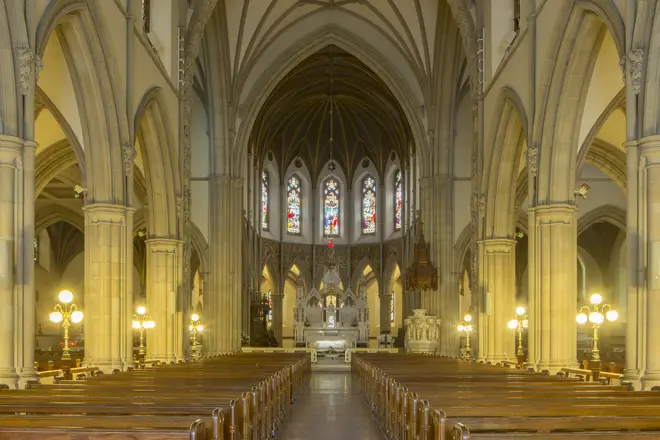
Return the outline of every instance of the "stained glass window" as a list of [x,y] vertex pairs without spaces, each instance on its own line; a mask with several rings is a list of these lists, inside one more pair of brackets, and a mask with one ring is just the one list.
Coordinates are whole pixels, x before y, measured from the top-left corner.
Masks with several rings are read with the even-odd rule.
[[362,189],[362,230],[363,234],[375,234],[376,230],[376,187],[375,180],[370,174],[363,180]]
[[301,184],[300,180],[296,175],[292,175],[288,180],[287,191],[287,233],[297,235],[301,234]]
[[330,237],[339,236],[339,206],[340,198],[338,181],[333,178],[329,178],[324,184],[324,204],[323,208],[324,220],[324,235]]
[[391,297],[390,308],[390,312],[391,322],[394,323],[395,319],[395,294],[396,293],[392,292]]
[[262,225],[262,229],[267,231],[269,228],[269,175],[267,171],[263,171],[262,174],[261,199],[261,211]]
[[394,227],[395,231],[401,230],[402,226],[402,199],[403,194],[402,175],[401,170],[397,170],[394,177],[394,193],[395,197],[394,204]]

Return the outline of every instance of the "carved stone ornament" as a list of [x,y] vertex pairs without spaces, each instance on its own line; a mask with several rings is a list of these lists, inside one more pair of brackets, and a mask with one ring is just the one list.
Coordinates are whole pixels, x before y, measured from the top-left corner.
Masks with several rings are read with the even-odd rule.
[[32,64],[34,60],[34,54],[30,48],[24,48],[19,50],[18,56],[19,66],[19,76],[20,88],[22,95],[28,95],[30,88],[30,78],[32,70]]
[[478,201],[478,213],[480,218],[484,218],[485,217],[486,205],[486,198],[483,194],[479,196]]
[[405,330],[405,346],[407,352],[420,353],[434,353],[438,345],[438,339],[440,331],[440,325],[441,321],[435,316],[426,315],[426,309],[413,309],[413,315],[404,320]]
[[132,146],[127,144],[123,146],[122,150],[125,174],[129,175],[133,172],[134,160],[136,156],[136,149]]
[[43,64],[41,56],[37,55],[35,58],[35,83],[39,81],[39,76],[43,68]]
[[538,172],[538,146],[533,146],[527,149],[527,165],[532,174],[533,177],[536,177]]
[[642,49],[633,49],[628,53],[628,57],[631,80],[632,92],[636,95],[640,93],[641,89],[642,79],[642,72],[643,60],[644,54]]

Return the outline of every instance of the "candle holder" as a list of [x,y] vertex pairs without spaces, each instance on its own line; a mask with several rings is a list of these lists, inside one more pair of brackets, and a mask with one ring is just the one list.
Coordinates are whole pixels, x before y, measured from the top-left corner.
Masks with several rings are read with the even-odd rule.
[[69,346],[69,328],[72,323],[78,323],[82,321],[83,317],[82,311],[79,311],[76,304],[72,303],[73,299],[73,293],[68,290],[63,290],[59,293],[58,298],[61,304],[56,304],[54,310],[50,315],[50,320],[55,323],[61,323],[64,330],[64,345],[61,360],[70,360],[71,358]]

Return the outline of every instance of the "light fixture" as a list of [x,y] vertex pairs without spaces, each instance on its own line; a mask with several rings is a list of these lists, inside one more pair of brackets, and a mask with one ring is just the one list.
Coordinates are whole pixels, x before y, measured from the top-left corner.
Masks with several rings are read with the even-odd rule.
[[578,189],[574,190],[574,194],[577,196],[581,197],[582,199],[586,199],[587,197],[587,193],[589,192],[590,188],[591,187],[587,184],[583,182]]
[[472,331],[472,315],[466,314],[461,322],[458,324],[457,328],[459,332],[464,332],[466,335],[466,344],[465,348],[464,359],[468,360],[471,359],[471,343],[470,338]]
[[609,304],[603,304],[603,298],[599,293],[593,293],[589,299],[591,306],[585,306],[581,307],[580,311],[576,317],[576,321],[579,325],[583,325],[590,321],[593,331],[592,361],[589,368],[593,371],[593,378],[597,381],[601,366],[601,362],[598,345],[599,337],[599,330],[601,325],[607,320],[614,323],[618,318],[618,312],[612,308]]
[[136,309],[137,314],[134,317],[132,323],[132,328],[139,331],[139,338],[140,338],[138,350],[138,359],[143,360],[146,353],[146,349],[144,343],[144,331],[155,327],[155,323],[150,317],[146,315],[147,311],[145,306],[138,306]]
[[517,357],[519,365],[523,364],[524,360],[523,337],[523,329],[528,328],[528,317],[526,314],[526,309],[522,306],[518,306],[515,311],[513,318],[508,322],[509,329],[517,331]]
[[197,338],[198,333],[200,333],[204,330],[204,326],[201,322],[201,318],[199,314],[193,313],[191,316],[191,320],[189,325],[191,353],[193,358],[196,358],[199,354],[201,346],[198,341]]
[[61,304],[56,304],[54,311],[50,313],[49,317],[52,322],[57,323],[61,323],[64,330],[64,345],[61,360],[70,360],[71,358],[69,346],[69,333],[68,333],[71,323],[80,323],[83,319],[83,313],[77,309],[77,305],[72,303],[73,299],[73,293],[68,290],[63,290],[59,293],[58,298]]

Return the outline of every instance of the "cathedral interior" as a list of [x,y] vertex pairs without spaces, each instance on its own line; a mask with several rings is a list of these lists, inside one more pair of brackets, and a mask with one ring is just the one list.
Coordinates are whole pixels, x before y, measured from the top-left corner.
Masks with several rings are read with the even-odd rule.
[[335,359],[365,381],[373,353],[419,351],[492,365],[514,363],[537,372],[614,379],[640,392],[660,386],[660,328],[649,313],[660,308],[660,227],[654,228],[660,202],[656,175],[660,161],[660,6],[651,0],[0,0],[0,304],[0,383],[12,389],[77,368],[118,374],[137,367],[240,353],[263,357],[266,349]]

